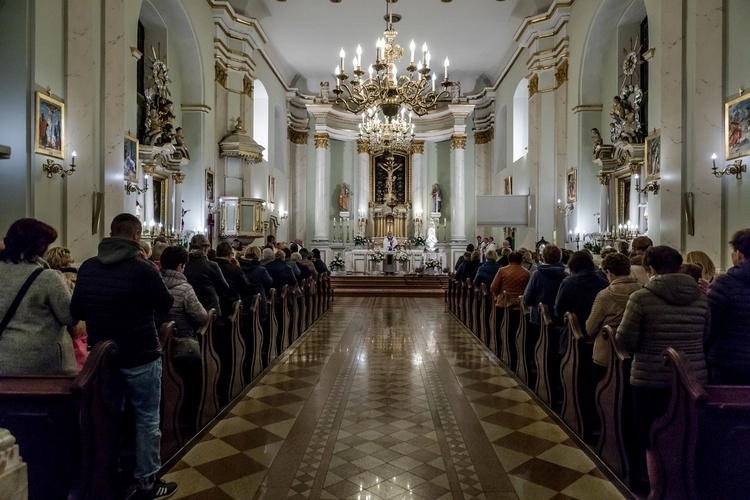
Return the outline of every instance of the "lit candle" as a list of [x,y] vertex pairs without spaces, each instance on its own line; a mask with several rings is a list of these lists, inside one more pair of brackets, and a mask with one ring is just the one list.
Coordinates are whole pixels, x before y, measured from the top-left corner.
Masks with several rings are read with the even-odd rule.
[[341,74],[341,70],[340,66],[336,66],[335,70],[333,71],[335,72],[334,76],[339,77],[337,76]]
[[428,68],[430,67],[430,62],[431,56],[429,50],[426,54],[425,59],[425,67]]
[[716,169],[716,166],[715,161],[717,157],[717,156],[714,152],[712,155],[712,159],[713,169]]
[[426,42],[425,42],[422,47],[422,61],[423,67],[427,67],[426,61],[426,57],[428,50],[428,48]]
[[446,57],[444,64],[445,70],[445,80],[448,81],[448,73],[449,63],[449,59]]
[[432,81],[431,85],[433,93],[435,90],[435,84],[436,76],[433,72],[432,77]]
[[357,58],[357,62],[356,66],[359,68],[361,68],[361,63],[362,49],[360,45],[358,45],[356,50]]
[[415,53],[415,50],[416,46],[414,41],[412,38],[410,45],[411,56],[410,59],[411,65],[413,65]]
[[340,53],[340,64],[342,72],[343,72],[345,67],[344,64],[345,52],[343,48],[341,48]]

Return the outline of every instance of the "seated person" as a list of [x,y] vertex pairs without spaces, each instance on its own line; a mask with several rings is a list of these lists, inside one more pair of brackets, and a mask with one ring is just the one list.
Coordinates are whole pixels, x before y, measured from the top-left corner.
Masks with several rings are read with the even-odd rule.
[[261,249],[257,246],[251,246],[246,250],[244,259],[240,259],[240,264],[246,276],[252,295],[260,294],[259,313],[259,319],[262,321],[266,319],[268,310],[267,303],[267,298],[273,285],[273,281],[265,267],[260,264]]
[[273,286],[276,290],[277,296],[281,293],[284,285],[288,285],[290,289],[294,289],[297,285],[297,281],[290,268],[285,262],[285,255],[283,251],[277,250],[274,256],[274,260],[266,265],[266,269],[273,280]]
[[310,252],[305,248],[301,248],[299,252],[302,258],[301,264],[307,267],[311,270],[311,275],[316,282],[319,274],[315,266],[311,258]]
[[217,263],[208,259],[208,252],[210,245],[206,236],[197,233],[191,238],[189,258],[184,270],[188,283],[190,283],[204,308],[208,310],[212,308],[216,309],[217,315],[222,315],[221,304],[231,303],[238,299],[238,294],[229,287]]
[[509,265],[499,269],[491,284],[490,288],[495,298],[495,307],[502,308],[507,305],[504,296],[503,292],[508,292],[510,296],[511,305],[515,305],[519,303],[518,297],[524,294],[524,292],[530,280],[530,273],[521,265],[523,261],[523,255],[519,252],[511,252],[508,257]]
[[329,273],[329,269],[323,259],[321,259],[321,255],[320,250],[316,248],[312,250],[313,260],[314,265],[319,274],[325,273]]
[[562,253],[560,248],[555,245],[546,245],[542,253],[542,263],[531,277],[523,294],[525,304],[530,308],[530,322],[535,325],[541,325],[539,308],[538,307],[540,303],[546,304],[551,310],[553,308],[560,284],[567,275],[564,264],[561,263],[561,259]]
[[595,365],[596,383],[604,378],[610,357],[610,343],[604,340],[600,334],[604,326],[610,326],[615,332],[619,325],[630,295],[643,287],[631,276],[630,261],[626,255],[612,250],[604,259],[601,266],[609,282],[609,286],[598,293],[592,306],[591,312],[586,322],[586,331],[589,336],[594,339],[593,360]]
[[494,250],[488,250],[485,255],[486,261],[479,267],[474,280],[474,286],[479,287],[484,284],[489,288],[497,273],[500,268],[497,252]]
[[468,279],[473,280],[478,269],[481,264],[481,252],[477,250],[471,253],[471,257],[469,261],[464,263],[458,271],[456,275],[456,279],[463,283]]
[[299,270],[299,274],[297,277],[298,283],[300,283],[304,280],[312,276],[312,273],[310,268],[302,263],[302,255],[298,252],[291,253],[290,263],[291,262],[297,266]]
[[[234,263],[233,254],[233,250],[230,244],[226,242],[222,242],[218,244],[216,249],[217,255],[215,262],[219,267],[230,288],[237,294],[244,304],[249,304],[254,295],[247,280],[245,273],[239,265]],[[233,312],[235,300],[231,301],[225,301],[221,303],[222,309],[226,316],[230,316]]]
[[[459,256],[454,266],[455,273],[457,273],[459,268],[463,262],[470,260],[471,254],[475,248],[473,244],[468,244],[465,251],[463,255]],[[468,252],[468,257],[467,255]]]
[[261,253],[261,257],[259,261],[260,265],[264,266],[273,261],[274,259],[274,248],[266,246],[262,249]]
[[[0,337],[0,376],[28,376],[75,375],[78,371],[71,336],[66,328],[75,326],[77,322],[70,313],[71,293],[62,274],[58,271],[49,269],[45,261],[41,257],[58,235],[54,228],[36,219],[24,218],[11,224],[4,239],[5,248],[0,253],[0,273],[3,277],[0,289],[0,313],[7,323]],[[36,276],[23,296],[16,310],[12,315],[8,315],[9,308],[31,275],[36,272]]]
[[296,263],[291,260],[292,251],[288,248],[285,247],[281,249],[285,255],[285,262],[292,272],[294,274],[295,278],[299,280],[299,277],[301,272],[299,268]]
[[510,264],[508,258],[512,251],[509,247],[504,247],[501,251],[499,259],[500,267],[504,267]]

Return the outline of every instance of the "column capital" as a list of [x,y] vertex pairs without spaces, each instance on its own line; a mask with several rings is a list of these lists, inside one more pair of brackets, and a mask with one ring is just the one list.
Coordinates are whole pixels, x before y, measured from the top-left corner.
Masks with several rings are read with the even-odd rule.
[[467,135],[465,134],[453,134],[451,137],[451,141],[452,149],[465,149],[466,145]]
[[361,139],[357,139],[357,153],[360,154],[364,154],[369,153],[370,147],[369,148],[369,143],[367,140],[363,139],[359,138]]
[[301,131],[296,130],[291,127],[288,127],[288,131],[287,136],[288,136],[288,140],[294,144],[302,145],[306,145],[308,140],[309,135],[307,132]]
[[424,141],[420,141],[414,140],[413,142],[412,140],[412,145],[411,149],[413,154],[424,154],[424,146],[425,142]]
[[494,127],[490,127],[490,128],[480,131],[475,132],[474,137],[475,141],[475,145],[482,145],[490,143],[494,140]]
[[314,135],[315,147],[316,149],[320,148],[327,149],[329,145],[329,134],[325,133],[317,133]]
[[181,172],[175,172],[171,175],[176,184],[182,184],[184,181],[185,177],[185,173]]
[[555,70],[556,88],[558,88],[568,81],[568,68],[569,64],[567,58],[565,58],[560,61]]

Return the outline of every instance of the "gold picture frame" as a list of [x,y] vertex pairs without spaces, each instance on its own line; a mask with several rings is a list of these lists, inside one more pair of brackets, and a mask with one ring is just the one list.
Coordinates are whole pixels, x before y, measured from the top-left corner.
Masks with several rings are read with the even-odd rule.
[[732,160],[741,157],[750,155],[750,138],[744,133],[750,129],[750,93],[747,93],[725,103],[725,154],[726,160]]
[[646,183],[660,179],[661,175],[661,139],[660,130],[655,130],[652,134],[646,137],[645,141],[644,170]]
[[513,193],[513,189],[512,176],[507,176],[509,177],[504,178],[504,194],[507,195],[512,195]]
[[36,92],[36,101],[35,126],[36,130],[34,142],[35,152],[64,160],[65,140],[65,131],[64,102],[47,95],[40,92]]
[[577,170],[574,168],[572,168],[567,171],[566,176],[566,203],[575,203],[577,200]]
[[208,202],[215,202],[215,176],[213,170],[209,168],[205,170],[205,200]]
[[157,227],[161,222],[165,228],[169,225],[170,205],[171,200],[169,190],[169,176],[158,173],[154,173],[150,175],[152,179],[151,194],[153,202],[153,210],[152,217]]
[[124,135],[123,171],[124,181],[128,181],[132,183],[138,183],[140,179],[139,164],[139,143],[138,139],[129,135]]

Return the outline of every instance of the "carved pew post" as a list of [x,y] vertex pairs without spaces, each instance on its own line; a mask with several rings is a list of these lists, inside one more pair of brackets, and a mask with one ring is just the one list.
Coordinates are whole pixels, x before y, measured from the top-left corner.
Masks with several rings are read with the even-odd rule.
[[619,347],[615,339],[615,335],[611,327],[605,326],[600,334],[610,347],[609,364],[604,378],[597,386],[595,396],[597,410],[601,424],[601,431],[596,449],[596,453],[609,468],[626,484],[631,486],[630,467],[630,443],[632,443],[633,415],[631,387],[629,382],[631,357]]
[[242,329],[246,347],[249,345],[253,347],[252,356],[246,356],[245,371],[244,382],[249,382],[259,375],[263,369],[262,357],[263,331],[260,319],[261,307],[260,302],[261,294],[256,294],[253,298],[251,303],[246,310],[242,323]]
[[182,447],[184,442],[179,423],[179,415],[181,410],[185,392],[183,381],[176,371],[173,362],[173,340],[177,332],[175,321],[171,321],[161,325],[159,332],[159,338],[162,348],[162,390],[161,413],[161,429],[162,433],[161,444],[161,456],[163,464]]
[[268,366],[272,361],[278,357],[277,344],[280,327],[277,320],[277,292],[275,288],[272,288],[268,300],[268,345],[267,357],[264,362],[264,366]]
[[301,322],[302,306],[304,301],[303,297],[304,291],[304,279],[299,283],[298,288],[299,292],[295,292],[294,296],[292,299],[292,316],[291,321],[293,330],[290,341],[290,344],[296,341],[301,336],[304,331],[301,326]]
[[324,273],[322,273],[319,277],[316,283],[316,295],[317,299],[316,314],[316,320],[321,317],[324,311],[325,304],[325,300],[323,287]]
[[310,280],[313,278],[308,278],[302,281],[301,287],[303,292],[300,298],[299,315],[299,335],[304,334],[308,327],[307,320],[308,322],[308,305],[310,290]]
[[275,298],[274,303],[275,311],[278,328],[278,336],[276,342],[277,353],[280,355],[282,353],[288,348],[289,344],[290,322],[290,314],[289,305],[291,290],[288,285],[284,285],[280,294]]
[[219,408],[217,389],[220,369],[220,360],[216,352],[213,337],[213,325],[216,315],[216,309],[210,309],[208,312],[208,321],[197,331],[197,335],[200,345],[201,352],[202,382],[201,395],[196,418],[195,429],[196,433],[218,414]]
[[486,346],[488,343],[488,337],[490,329],[489,322],[491,315],[491,310],[494,306],[492,300],[492,296],[486,284],[482,283],[480,290],[481,298],[480,317],[479,340]]
[[475,317],[474,310],[476,303],[473,283],[470,278],[467,278],[465,284],[467,296],[466,303],[467,304],[464,324],[469,330],[473,332],[473,322]]
[[481,323],[482,318],[481,314],[483,295],[482,297],[481,287],[473,286],[473,302],[472,315],[473,313],[472,322],[472,331],[478,339],[480,337]]
[[490,307],[489,326],[488,337],[488,341],[487,345],[490,351],[497,355],[498,353],[497,332],[498,334],[497,324],[499,319],[498,316],[498,309],[496,306],[496,302],[494,294],[490,294],[491,298]]
[[465,325],[467,320],[468,296],[468,290],[465,282],[458,282],[461,290],[459,314],[459,320]]
[[447,288],[448,297],[447,295],[449,311],[455,316],[456,312],[455,303],[455,279],[453,273],[451,272],[448,279],[448,290]]
[[325,273],[324,287],[325,293],[325,307],[324,312],[327,312],[330,308],[332,303],[333,297],[333,289],[331,286],[330,277],[330,273]]
[[518,356],[516,349],[515,335],[520,319],[520,311],[509,293],[504,291],[503,294],[505,304],[501,326],[502,355],[501,360],[508,368],[515,372],[516,370]]
[[534,387],[536,380],[536,366],[534,362],[534,348],[538,339],[539,331],[539,326],[530,324],[530,311],[522,296],[519,296],[519,305],[520,319],[516,335],[517,369],[516,373],[520,380],[529,387]]
[[247,347],[244,339],[242,335],[242,318],[243,304],[241,300],[235,302],[235,309],[231,319],[231,341],[232,351],[231,376],[229,386],[228,397],[228,401],[231,401],[241,393],[245,386],[244,367],[247,355]]
[[570,428],[582,439],[590,441],[596,426],[594,410],[593,359],[593,341],[581,331],[577,316],[573,313],[567,312],[564,317],[568,330],[566,351],[560,362],[560,375],[563,391],[563,402],[560,415]]
[[559,355],[559,332],[553,322],[548,305],[539,303],[541,323],[539,339],[535,349],[535,361],[537,368],[537,378],[534,390],[538,397],[554,411],[559,411],[559,399],[558,394],[560,360]]

